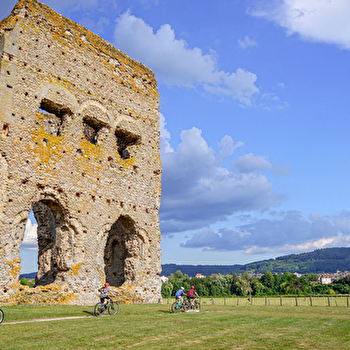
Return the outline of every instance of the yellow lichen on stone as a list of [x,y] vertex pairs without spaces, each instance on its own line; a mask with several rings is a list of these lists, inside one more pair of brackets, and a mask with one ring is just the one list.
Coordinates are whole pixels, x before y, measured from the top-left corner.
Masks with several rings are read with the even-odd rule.
[[73,270],[69,273],[72,274],[72,272],[75,276],[78,275],[80,269],[82,265],[82,262],[79,262],[79,263],[75,265],[71,264],[71,269]]

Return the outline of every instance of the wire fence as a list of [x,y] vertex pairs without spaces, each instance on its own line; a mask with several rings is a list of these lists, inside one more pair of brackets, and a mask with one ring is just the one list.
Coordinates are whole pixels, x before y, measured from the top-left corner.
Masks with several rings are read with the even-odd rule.
[[[311,306],[346,307],[350,307],[350,300],[349,296],[288,296],[258,297],[200,297],[200,301],[201,305],[242,306],[246,306],[250,305],[254,306]],[[173,298],[163,298],[163,304],[171,304],[176,300]]]

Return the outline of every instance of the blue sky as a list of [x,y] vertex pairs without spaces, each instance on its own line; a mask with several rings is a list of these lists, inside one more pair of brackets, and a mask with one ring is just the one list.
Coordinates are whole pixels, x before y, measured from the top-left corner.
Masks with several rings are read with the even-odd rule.
[[[298,253],[329,247],[350,246],[350,190],[348,185],[350,170],[349,156],[350,66],[350,3],[346,0],[217,0],[175,0],[45,0],[45,4],[96,33],[122,51],[145,64],[155,72],[160,95],[162,180],[162,199],[160,213],[162,237],[162,263],[207,264],[242,264],[292,253]],[[12,0],[0,0],[0,17],[7,15],[15,4]],[[22,245],[22,257],[27,254],[35,237],[29,235],[26,243]]]

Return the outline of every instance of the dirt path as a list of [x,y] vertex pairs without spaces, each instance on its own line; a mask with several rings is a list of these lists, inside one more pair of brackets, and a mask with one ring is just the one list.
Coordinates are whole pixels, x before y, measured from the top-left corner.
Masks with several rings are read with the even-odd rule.
[[75,319],[84,318],[95,317],[93,316],[71,316],[67,317],[61,317],[51,318],[33,319],[26,320],[12,321],[6,322],[6,318],[1,325],[1,326],[6,325],[17,324],[26,323],[41,322],[52,321],[70,319]]

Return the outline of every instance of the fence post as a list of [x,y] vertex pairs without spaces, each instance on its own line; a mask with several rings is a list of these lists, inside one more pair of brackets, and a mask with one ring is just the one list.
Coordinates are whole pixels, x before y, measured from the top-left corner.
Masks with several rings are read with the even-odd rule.
[[280,306],[282,306],[282,296],[280,296]]
[[239,296],[237,299],[237,307],[239,304]]
[[312,301],[312,296],[310,296],[310,306],[313,306]]
[[212,299],[212,305],[216,304],[215,303],[213,296]]
[[328,297],[328,306],[330,306],[330,297],[328,295],[327,299]]
[[168,296],[167,303],[168,304],[170,304],[170,298]]
[[297,297],[295,297],[296,305],[297,307],[298,305],[298,301]]
[[226,307],[226,295],[224,298],[224,304]]
[[347,307],[349,307],[349,297],[347,297]]
[[267,297],[265,297],[265,307],[267,304]]

